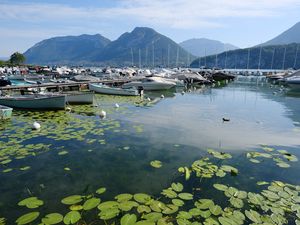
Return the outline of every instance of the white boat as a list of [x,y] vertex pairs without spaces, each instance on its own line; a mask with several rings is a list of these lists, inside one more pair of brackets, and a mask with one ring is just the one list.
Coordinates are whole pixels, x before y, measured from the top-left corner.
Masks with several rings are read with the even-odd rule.
[[66,99],[67,103],[74,104],[92,104],[93,102],[94,97],[94,93],[92,92],[64,92],[61,94],[65,94],[66,95]]
[[124,88],[110,87],[106,85],[100,84],[93,84],[89,83],[89,90],[94,91],[97,93],[105,94],[116,95],[131,96],[135,96],[139,95],[138,90],[135,88]]
[[41,110],[50,109],[65,109],[66,105],[66,96],[64,95],[21,95],[17,96],[10,96],[0,97],[0,104],[6,106],[14,108],[27,109],[43,109]]
[[132,81],[128,83],[126,83],[121,87],[125,88],[129,88],[134,87],[140,89],[138,88],[142,88],[144,90],[154,91],[157,90],[166,90],[176,86],[176,83],[172,81],[159,77],[146,77],[139,81]]
[[291,74],[282,80],[292,89],[295,89],[300,90],[300,70],[297,71]]
[[13,109],[9,107],[1,105],[0,106],[0,120],[8,119],[11,118]]
[[82,92],[74,91],[76,92],[69,91],[71,92],[66,92],[52,93],[46,92],[44,93],[42,92],[39,94],[44,95],[48,95],[56,96],[65,95],[66,103],[73,104],[92,104],[93,102],[94,96],[94,92],[90,92],[86,91]]

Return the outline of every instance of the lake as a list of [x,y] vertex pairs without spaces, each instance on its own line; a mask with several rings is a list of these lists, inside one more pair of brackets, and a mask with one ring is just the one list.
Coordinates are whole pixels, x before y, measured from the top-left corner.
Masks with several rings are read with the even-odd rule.
[[[209,87],[191,87],[184,90],[175,90],[164,92],[147,92],[145,98],[96,95],[94,105],[71,106],[71,111],[30,112],[14,110],[12,119],[0,123],[0,219],[0,224],[14,224],[18,218],[18,224],[105,224],[133,224],[138,221],[137,225],[166,224],[250,224],[294,224],[300,214],[300,185],[300,165],[298,161],[300,141],[300,95],[256,77],[239,77],[235,82]],[[41,130],[32,130],[32,125],[35,120],[41,124]],[[98,115],[102,109],[108,113],[105,119]],[[129,193],[117,197],[120,193]],[[57,214],[45,217],[49,213]]]

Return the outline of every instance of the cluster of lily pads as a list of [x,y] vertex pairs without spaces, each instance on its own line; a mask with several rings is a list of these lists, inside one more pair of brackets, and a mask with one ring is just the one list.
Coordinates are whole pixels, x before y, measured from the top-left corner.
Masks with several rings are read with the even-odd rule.
[[[111,118],[103,120],[96,120],[92,117],[81,117],[78,111],[89,112],[88,110],[93,111],[93,116],[98,109],[90,106],[72,106],[76,113],[69,113],[62,111],[55,111],[43,112],[31,111],[25,113],[17,111],[14,114],[14,119],[12,123],[5,125],[5,128],[1,131],[0,144],[0,169],[5,173],[15,170],[27,170],[31,167],[27,165],[22,166],[19,168],[10,167],[9,164],[13,161],[35,156],[57,148],[52,146],[53,141],[68,141],[73,140],[88,143],[86,144],[98,143],[102,145],[106,144],[106,141],[104,137],[106,132],[126,132],[128,131],[122,128],[119,121]],[[39,131],[32,130],[32,125],[33,121],[39,121],[42,127]],[[141,125],[134,125],[133,129],[138,133],[142,133],[143,129]],[[28,140],[36,140],[37,138],[41,143],[27,144]],[[67,151],[63,151],[58,153],[61,155]]]
[[294,155],[285,150],[275,150],[275,149],[270,147],[264,146],[262,149],[266,152],[248,152],[246,155],[249,160],[250,161],[254,163],[259,163],[263,161],[263,159],[273,159],[273,160],[276,164],[278,166],[282,168],[289,168],[290,166],[291,165],[287,162],[294,162],[298,161],[298,158]]
[[[62,198],[61,203],[67,207],[69,211],[64,214],[57,212],[53,212],[43,215],[36,209],[44,205],[43,201],[34,196],[21,200],[18,204],[18,206],[27,208],[33,211],[20,216],[15,222],[19,225],[38,223],[41,225],[64,224],[88,224],[88,220],[92,224],[149,225],[171,225],[175,224],[182,225],[227,225],[260,224],[268,225],[275,224],[287,224],[291,221],[295,221],[296,224],[300,224],[300,195],[299,197],[300,186],[285,183],[278,181],[269,182],[261,181],[256,184],[260,186],[267,186],[266,188],[256,193],[238,189],[224,184],[218,183],[213,184],[214,188],[223,192],[229,201],[222,201],[218,199],[199,198],[193,193],[186,192],[183,183],[178,182],[174,182],[168,187],[162,190],[161,195],[157,196],[152,196],[145,193],[123,193],[115,196],[113,200],[108,200],[104,201],[99,197],[106,192],[106,187],[101,187],[93,193],[82,195],[73,195]],[[212,163],[208,157],[197,160],[193,163],[191,167],[181,167],[177,170],[188,180],[193,177],[210,178],[214,176],[221,178],[228,174],[238,176],[238,170],[232,166],[223,164],[218,166]],[[215,157],[224,159],[231,158],[230,154],[218,153],[214,150],[207,151]],[[155,160],[152,164],[159,167],[161,161]],[[0,224],[5,225],[6,221],[5,218],[0,218]],[[91,220],[89,211],[98,217]],[[197,187],[201,190],[207,187]]]

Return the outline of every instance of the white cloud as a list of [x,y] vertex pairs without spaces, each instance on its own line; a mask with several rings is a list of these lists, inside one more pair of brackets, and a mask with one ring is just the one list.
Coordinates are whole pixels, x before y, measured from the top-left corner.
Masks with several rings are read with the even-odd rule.
[[248,0],[246,1],[240,0],[147,0],[122,0],[114,7],[75,7],[59,4],[35,4],[31,3],[15,4],[0,4],[0,20],[16,20],[26,22],[38,23],[47,22],[56,22],[61,21],[64,23],[84,22],[95,21],[123,21],[130,20],[147,24],[150,26],[157,26],[179,28],[190,28],[213,27],[223,26],[219,21],[223,18],[242,18],[246,17],[251,18],[277,16],[282,15],[287,7],[293,8],[300,5],[299,0]]

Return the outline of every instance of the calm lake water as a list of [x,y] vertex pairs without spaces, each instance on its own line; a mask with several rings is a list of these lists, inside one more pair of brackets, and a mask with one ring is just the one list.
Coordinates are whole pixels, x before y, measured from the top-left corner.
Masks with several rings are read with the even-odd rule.
[[[246,157],[246,153],[252,151],[264,152],[261,148],[270,148],[273,153],[283,149],[300,158],[300,96],[283,90],[278,86],[272,86],[264,81],[248,78],[239,78],[234,82],[216,87],[191,88],[182,95],[181,90],[145,94],[151,98],[151,103],[138,97],[117,97],[96,95],[94,104],[98,106],[72,106],[72,112],[59,111],[55,112],[31,112],[14,110],[12,119],[0,123],[0,218],[5,217],[8,224],[14,224],[16,219],[22,215],[34,211],[40,212],[40,218],[31,224],[38,224],[42,217],[51,212],[57,212],[64,215],[70,210],[60,202],[65,197],[76,194],[83,195],[94,193],[99,187],[106,187],[107,191],[100,196],[102,201],[113,199],[118,193],[147,193],[155,198],[159,197],[162,190],[169,187],[174,181],[183,183],[185,192],[194,193],[194,202],[199,198],[211,198],[224,208],[228,201],[221,192],[211,187],[215,183],[226,184],[248,192],[260,191],[265,187],[256,185],[258,180],[270,182],[276,180],[300,186],[300,162],[288,162],[290,168],[281,168],[270,158],[259,158],[260,163],[253,163]],[[228,164],[240,170],[236,176],[214,177],[210,179],[200,179],[193,175],[186,181],[184,175],[176,171],[180,167],[191,167],[193,162],[207,156],[212,157],[211,161],[217,165]],[[34,210],[19,206],[18,202],[33,195],[44,201],[44,205]],[[233,157],[225,160],[215,159],[207,153],[207,149],[230,153]],[[162,167],[158,169],[149,166],[152,160],[162,161]],[[38,121],[41,125],[41,131],[31,130],[33,121]],[[85,220],[90,222],[97,218],[98,212],[92,212]],[[99,118],[99,112],[103,109],[108,113],[106,118]],[[223,122],[222,118],[229,118],[230,122]],[[119,104],[120,108],[115,108],[115,103]],[[162,93],[166,98],[160,98]]]

